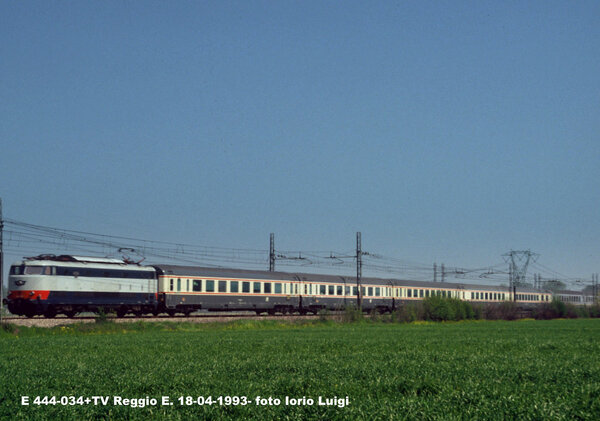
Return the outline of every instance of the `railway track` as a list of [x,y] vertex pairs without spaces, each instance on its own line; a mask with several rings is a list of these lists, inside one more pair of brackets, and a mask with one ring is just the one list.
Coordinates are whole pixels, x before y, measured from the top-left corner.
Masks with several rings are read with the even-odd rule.
[[[166,321],[177,322],[204,323],[217,322],[225,322],[245,319],[252,320],[289,320],[312,319],[318,318],[323,316],[317,315],[303,315],[299,314],[285,315],[256,315],[255,313],[239,314],[204,313],[206,314],[194,314],[187,316],[171,316],[167,315],[151,316],[128,316],[120,318],[116,317],[107,317],[107,320],[118,323],[129,323],[142,321],[147,322],[162,322]],[[71,318],[58,316],[54,318],[37,317],[29,318],[22,316],[10,316],[2,318],[3,322],[24,326],[50,327],[78,323],[95,323],[99,316],[79,316]],[[335,313],[324,316],[324,317],[334,317]]]

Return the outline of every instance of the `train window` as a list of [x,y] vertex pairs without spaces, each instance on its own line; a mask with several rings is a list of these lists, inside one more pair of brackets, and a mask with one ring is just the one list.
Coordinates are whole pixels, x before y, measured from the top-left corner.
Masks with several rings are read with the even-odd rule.
[[[271,283],[267,282],[265,282],[264,285],[264,293],[268,294],[271,293]],[[306,285],[305,286],[306,288]]]
[[177,290],[178,292],[181,291],[181,280],[179,277],[177,280]]
[[237,281],[230,281],[230,292],[234,293],[238,293],[239,291],[239,282]]
[[375,289],[375,296],[380,296],[380,289],[381,288],[377,287]]
[[256,293],[261,293],[261,283],[259,282],[254,282],[253,285],[253,292]]
[[356,287],[352,287],[352,295],[356,296],[358,293],[358,288]]
[[42,274],[43,272],[44,267],[42,266],[25,266],[24,275]]
[[242,282],[242,292],[245,293],[250,293],[250,282]]
[[410,289],[408,289],[408,297],[411,298],[412,296],[412,290]]
[[306,283],[304,286],[304,294],[307,295],[308,293],[308,286]]
[[346,296],[350,295],[350,288],[349,286],[345,286],[345,291],[344,291]]
[[328,288],[328,295],[335,295],[334,287],[333,285],[329,285]]
[[218,290],[220,293],[224,293],[227,292],[227,281],[218,281]]
[[370,296],[373,296],[373,287],[368,287],[368,294],[366,295]]
[[20,266],[15,265],[11,266],[9,274],[12,275],[21,275],[22,269],[22,267]]
[[206,292],[214,292],[214,280],[206,280],[206,285],[205,283],[206,288]]
[[171,278],[170,281],[170,291],[173,291],[174,289],[174,279]]
[[337,286],[337,295],[341,295],[339,296],[343,295],[343,287],[341,286]]
[[363,298],[366,294],[366,287],[361,287],[361,296],[363,296]]
[[422,298],[424,297],[424,290],[420,289],[422,290],[419,290],[419,297]]
[[282,284],[280,283],[275,283],[274,290],[275,293],[277,294],[281,294],[282,292]]
[[325,295],[326,293],[326,286],[324,285],[319,285],[320,289],[319,291],[320,295]]
[[186,286],[186,291],[189,291],[190,290],[189,285],[190,281],[191,280],[187,279]]
[[193,286],[192,284],[193,291],[198,292],[202,291],[201,290],[201,286],[202,282],[201,280],[193,280]]

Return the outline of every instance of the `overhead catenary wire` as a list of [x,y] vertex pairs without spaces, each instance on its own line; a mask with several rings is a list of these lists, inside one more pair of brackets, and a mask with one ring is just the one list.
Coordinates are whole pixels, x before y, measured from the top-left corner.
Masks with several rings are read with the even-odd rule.
[[[233,248],[161,241],[72,230],[33,224],[5,218],[4,242],[5,250],[13,254],[40,254],[52,251],[70,253],[84,253],[117,257],[117,251],[124,248],[133,249],[136,254],[148,264],[168,263],[194,265],[210,267],[243,267],[251,269],[265,269],[269,263],[269,249]],[[303,270],[327,269],[336,272],[341,271],[351,273],[355,266],[356,255],[351,252],[320,251],[277,250],[278,266]],[[378,277],[391,277],[410,280],[430,281],[433,277],[433,267],[425,263],[373,253],[364,253],[362,265],[365,272]],[[445,266],[446,281],[502,284],[508,282],[508,273],[505,262],[489,266],[473,268]],[[547,276],[559,277],[573,283],[577,278],[570,278],[536,262],[534,267]]]

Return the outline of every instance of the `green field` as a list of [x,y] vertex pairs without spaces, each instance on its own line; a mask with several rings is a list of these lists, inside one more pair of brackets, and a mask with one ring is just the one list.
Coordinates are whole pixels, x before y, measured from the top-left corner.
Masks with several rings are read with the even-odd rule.
[[[0,332],[0,413],[3,419],[239,419],[540,419],[600,419],[600,320],[579,320],[405,324],[373,323],[338,324],[331,322],[288,324],[273,322],[244,322],[215,326],[185,324],[99,325],[46,329],[19,328],[18,332]],[[229,396],[248,397],[249,405],[179,405],[178,396],[214,398]],[[109,396],[109,405],[61,405],[59,398]],[[159,403],[142,408],[114,405],[114,396],[125,398],[155,398]],[[349,406],[318,406],[319,398],[349,397]],[[285,405],[286,397],[315,399],[314,405]],[[256,396],[281,399],[281,405],[256,406]],[[56,405],[33,405],[36,396],[56,396]],[[173,405],[161,406],[162,396],[169,397]],[[30,406],[21,405],[21,396],[30,397]]]

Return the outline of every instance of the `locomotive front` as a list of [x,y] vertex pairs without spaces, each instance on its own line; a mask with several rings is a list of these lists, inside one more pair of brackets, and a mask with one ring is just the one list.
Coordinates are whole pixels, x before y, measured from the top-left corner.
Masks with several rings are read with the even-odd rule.
[[25,315],[30,316],[43,313],[47,310],[47,303],[50,292],[55,288],[53,275],[56,276],[56,268],[46,261],[40,261],[33,260],[17,262],[13,264],[10,269],[8,281],[9,293],[7,297],[4,301],[7,305],[10,312],[17,315]]

